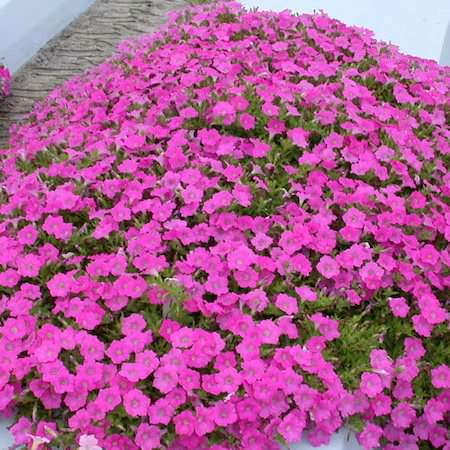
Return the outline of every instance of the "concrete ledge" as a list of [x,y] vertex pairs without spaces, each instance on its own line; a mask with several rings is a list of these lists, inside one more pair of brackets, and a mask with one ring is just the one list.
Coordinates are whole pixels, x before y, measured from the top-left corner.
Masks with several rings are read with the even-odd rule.
[[45,44],[92,4],[95,0],[0,0],[0,57],[6,66],[14,73],[38,51]]

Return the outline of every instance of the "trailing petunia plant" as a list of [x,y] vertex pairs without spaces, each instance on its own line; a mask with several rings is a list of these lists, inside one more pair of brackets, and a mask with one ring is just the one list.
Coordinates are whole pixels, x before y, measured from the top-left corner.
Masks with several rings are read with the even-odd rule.
[[0,63],[0,100],[5,97],[9,95],[10,95],[11,89],[11,75],[9,71],[5,66]]
[[172,13],[161,31],[122,43],[116,55],[91,71],[64,84],[35,106],[27,121],[11,130],[10,148],[2,151],[0,209],[0,412],[18,415],[11,429],[17,444],[32,448],[131,450],[166,449],[271,450],[300,440],[304,432],[315,447],[326,443],[342,426],[354,431],[365,449],[450,449],[448,426],[450,399],[449,271],[450,263],[449,89],[450,69],[434,62],[401,54],[396,47],[375,40],[369,31],[345,25],[323,14],[311,15],[247,11],[234,1],[197,6]]

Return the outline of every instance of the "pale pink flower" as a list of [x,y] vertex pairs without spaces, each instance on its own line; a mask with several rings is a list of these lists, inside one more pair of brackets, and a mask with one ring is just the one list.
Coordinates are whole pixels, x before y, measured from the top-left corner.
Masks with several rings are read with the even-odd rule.
[[97,445],[98,441],[95,436],[91,435],[81,435],[79,439],[79,449],[77,450],[102,450],[102,448],[101,447]]

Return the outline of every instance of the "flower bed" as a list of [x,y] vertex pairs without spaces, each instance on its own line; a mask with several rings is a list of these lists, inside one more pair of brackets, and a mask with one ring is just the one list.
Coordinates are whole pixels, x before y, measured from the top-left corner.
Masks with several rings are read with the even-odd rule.
[[11,76],[9,71],[7,68],[0,64],[0,100],[5,97],[9,95],[11,91]]
[[20,419],[11,429],[17,443],[89,449],[278,449],[280,444],[297,442],[306,430],[313,446],[323,444],[344,425],[354,430],[365,449],[450,448],[445,421],[449,415],[450,387],[448,313],[450,211],[449,206],[449,68],[398,53],[395,48],[375,41],[367,30],[351,28],[324,15],[293,16],[289,13],[247,12],[235,2],[224,2],[173,13],[161,32],[122,43],[115,57],[57,89],[31,112],[28,122],[12,130],[11,145],[2,155],[0,306],[0,411],[18,410]]

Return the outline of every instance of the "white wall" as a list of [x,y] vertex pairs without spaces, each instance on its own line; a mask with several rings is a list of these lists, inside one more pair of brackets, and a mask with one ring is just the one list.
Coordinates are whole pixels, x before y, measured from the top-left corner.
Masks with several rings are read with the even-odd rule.
[[9,449],[14,443],[13,437],[12,436],[7,428],[7,427],[11,426],[13,422],[12,419],[7,419],[7,420],[0,417],[0,449]]
[[450,10],[450,0],[241,0],[245,6],[278,11],[289,9],[295,12],[311,12],[322,9],[331,16],[341,20],[347,24],[362,26],[373,30],[377,38],[397,44],[403,52],[414,55],[439,61],[443,64],[450,65]]
[[0,0],[0,61],[6,65],[13,73],[27,61],[49,40],[64,28],[76,17],[92,4],[94,0]]

